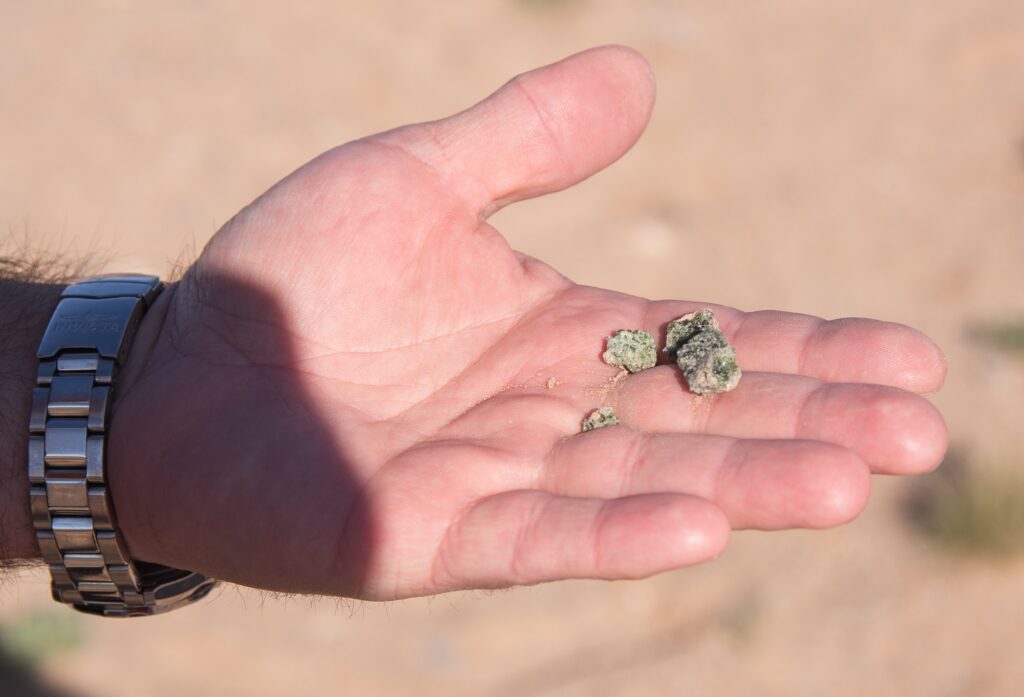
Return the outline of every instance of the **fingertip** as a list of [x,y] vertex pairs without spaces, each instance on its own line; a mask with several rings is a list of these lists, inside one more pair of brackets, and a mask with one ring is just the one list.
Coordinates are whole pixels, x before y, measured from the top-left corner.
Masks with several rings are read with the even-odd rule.
[[866,318],[848,317],[825,321],[814,317],[773,313],[749,313],[743,317],[743,331],[737,341],[737,349],[751,349],[746,356],[757,358],[756,350],[782,342],[787,346],[779,355],[791,355],[795,360],[789,364],[781,361],[756,363],[758,370],[796,372],[830,382],[878,384],[896,387],[920,394],[934,392],[941,388],[947,373],[946,360],[940,348],[924,333],[903,324]]
[[871,469],[856,453],[842,446],[815,440],[765,440],[761,441],[741,441],[735,450],[734,463],[716,486],[716,500],[728,514],[733,525],[739,529],[775,530],[792,528],[823,529],[845,524],[857,517],[865,508],[871,492]]
[[924,397],[911,391],[881,385],[837,383],[822,385],[803,407],[800,437],[839,444],[856,452],[876,474],[907,475],[925,472],[935,468],[941,460],[947,447],[948,435],[944,419],[936,407]]
[[644,578],[659,573],[698,564],[719,557],[727,546],[731,532],[729,521],[721,510],[707,500],[683,494],[645,494],[622,498],[611,503],[609,522],[604,525],[598,542],[602,550],[599,571],[600,578]]
[[719,557],[727,548],[731,538],[732,528],[729,519],[722,510],[710,502],[702,501],[703,514],[705,518],[704,534],[697,539],[688,540],[691,549],[700,555],[701,559],[714,559]]
[[687,496],[677,496],[681,499],[676,505],[666,509],[664,524],[667,529],[677,531],[674,541],[673,567],[688,566],[719,557],[727,547],[731,536],[731,525],[729,519],[719,507],[709,501],[700,498]]
[[816,506],[809,509],[810,516],[807,527],[818,528],[827,528],[843,525],[850,522],[860,515],[866,507],[871,493],[871,471],[865,462],[851,451],[836,445],[832,459],[832,465],[818,483],[819,493]]
[[896,374],[891,381],[892,385],[920,394],[925,394],[938,391],[944,383],[947,371],[947,362],[942,350],[925,333],[904,324],[876,322],[875,326],[877,334],[875,338],[878,355],[889,358],[894,365]]
[[869,453],[873,468],[879,473],[902,475],[917,474],[933,470],[941,461],[947,448],[948,434],[944,418],[936,407],[926,399],[916,394],[896,389],[881,391],[877,388],[867,388],[875,391],[866,425],[874,437]]
[[919,474],[933,471],[940,465],[946,454],[948,447],[948,428],[940,411],[931,402],[921,399],[917,406],[918,412],[916,428],[907,428],[900,443],[904,456],[904,470],[900,474]]
[[916,378],[920,384],[919,393],[928,394],[936,392],[941,389],[945,382],[948,372],[948,362],[944,352],[930,337],[913,329],[919,335],[922,343],[921,375]]
[[646,57],[636,49],[622,44],[609,44],[584,51],[568,60],[578,57],[590,60],[599,60],[603,61],[602,72],[613,88],[615,93],[632,96],[637,111],[642,118],[642,123],[646,124],[652,111],[656,93],[656,79],[653,67]]
[[624,44],[610,43],[586,50],[580,53],[584,54],[592,52],[606,54],[623,63],[628,63],[638,69],[642,70],[649,82],[653,85],[655,80],[654,76],[654,72],[649,60],[639,50]]

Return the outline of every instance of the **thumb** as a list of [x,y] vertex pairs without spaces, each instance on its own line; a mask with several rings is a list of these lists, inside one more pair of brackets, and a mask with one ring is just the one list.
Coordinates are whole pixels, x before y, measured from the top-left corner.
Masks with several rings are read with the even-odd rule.
[[485,218],[508,203],[564,189],[586,178],[618,159],[636,142],[649,120],[656,91],[649,63],[635,50],[621,46],[607,46],[584,51],[561,61],[515,77],[492,95],[469,109],[442,120],[408,126],[378,135],[374,139],[400,148],[427,164],[448,191],[456,193]]

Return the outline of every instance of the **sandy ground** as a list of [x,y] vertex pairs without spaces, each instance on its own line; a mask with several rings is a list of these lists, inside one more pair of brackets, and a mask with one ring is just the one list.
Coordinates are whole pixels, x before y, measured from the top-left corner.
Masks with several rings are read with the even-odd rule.
[[[200,247],[222,222],[281,176],[326,148],[364,134],[462,109],[517,72],[595,44],[621,41],[649,56],[659,79],[659,100],[648,133],[623,161],[571,191],[507,209],[493,219],[517,248],[546,260],[579,281],[655,297],[677,297],[837,316],[864,315],[913,324],[939,340],[951,362],[948,387],[935,397],[957,442],[974,446],[981,459],[1014,463],[1024,391],[1024,365],[980,350],[964,337],[972,320],[1024,315],[1024,6],[1018,0],[854,1],[491,0],[473,3],[445,2],[217,3],[0,3],[0,220],[8,237],[59,250],[109,250],[109,267],[165,272],[184,249]],[[42,679],[75,695],[371,694],[376,695],[1018,695],[1024,675],[1024,562],[981,563],[939,553],[906,525],[898,504],[911,484],[888,479],[858,522],[830,532],[742,533],[719,562],[632,583],[568,582],[491,594],[469,593],[380,605],[270,598],[231,587],[203,607],[139,623],[83,619],[84,645],[42,662]],[[31,575],[0,590],[0,624],[49,605],[44,579]],[[715,271],[684,263],[695,250],[719,257]]]

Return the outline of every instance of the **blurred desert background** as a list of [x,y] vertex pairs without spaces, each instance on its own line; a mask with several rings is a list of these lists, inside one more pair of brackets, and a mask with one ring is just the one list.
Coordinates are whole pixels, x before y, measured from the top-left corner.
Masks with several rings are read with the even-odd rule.
[[[1024,674],[1024,460],[1020,435],[1024,403],[1024,4],[1017,0],[862,1],[858,0],[529,0],[333,2],[0,2],[0,240],[56,251],[97,252],[108,269],[168,273],[177,259],[194,255],[221,224],[280,177],[327,148],[375,131],[459,111],[519,72],[599,43],[626,43],[646,53],[657,74],[660,94],[650,127],[635,149],[617,164],[572,190],[505,209],[492,220],[517,248],[547,261],[577,281],[639,294],[840,316],[870,316],[915,325],[936,339],[949,356],[949,384],[933,398],[948,420],[953,450],[946,467],[914,480],[878,479],[870,509],[852,525],[825,532],[740,533],[717,562],[633,582],[573,582],[382,604],[276,597],[229,586],[199,607],[148,620],[107,622],[62,610],[49,600],[46,577],[30,571],[0,586],[0,694],[96,697],[187,695],[644,695],[897,696],[1021,695]],[[717,269],[685,262],[696,253],[715,255]]]

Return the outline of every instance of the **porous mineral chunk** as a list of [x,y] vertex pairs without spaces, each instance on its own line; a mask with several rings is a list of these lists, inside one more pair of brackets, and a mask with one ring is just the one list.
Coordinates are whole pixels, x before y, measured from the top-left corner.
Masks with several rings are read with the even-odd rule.
[[624,368],[632,374],[655,366],[657,358],[657,351],[654,339],[650,333],[640,330],[620,330],[607,339],[605,352],[602,357],[607,364]]
[[614,425],[618,425],[620,423],[613,410],[612,407],[602,407],[590,413],[584,421],[582,427],[583,432]]
[[682,371],[691,392],[702,395],[729,391],[738,386],[742,373],[736,362],[736,352],[724,337],[711,310],[706,308],[683,316],[669,323],[664,351],[674,358]]
[[668,324],[666,334],[666,344],[663,350],[674,359],[680,346],[698,334],[705,331],[720,332],[718,323],[710,309],[705,308],[694,312],[687,314],[672,321]]

